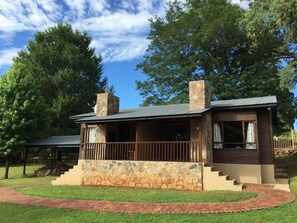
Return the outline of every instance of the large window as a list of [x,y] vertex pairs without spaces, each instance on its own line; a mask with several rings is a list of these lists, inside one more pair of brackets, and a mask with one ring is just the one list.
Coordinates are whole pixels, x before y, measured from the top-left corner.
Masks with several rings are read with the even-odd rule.
[[232,149],[256,149],[256,143],[254,123],[253,121],[226,121],[224,122],[214,122],[213,129],[214,148],[217,149],[229,148]]

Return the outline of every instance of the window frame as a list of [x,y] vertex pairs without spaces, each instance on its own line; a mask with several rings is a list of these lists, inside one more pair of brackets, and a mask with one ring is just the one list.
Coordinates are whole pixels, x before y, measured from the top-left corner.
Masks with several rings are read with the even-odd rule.
[[[249,150],[253,151],[258,150],[259,146],[258,145],[257,123],[257,121],[255,120],[226,120],[222,121],[216,120],[218,121],[213,121],[212,126],[213,130],[215,124],[219,124],[221,133],[221,137],[222,141],[220,142],[218,142],[214,141],[214,131],[212,131],[213,137],[213,149],[220,150],[225,150],[223,149],[232,150]],[[243,138],[243,142],[225,142],[224,139],[224,122],[241,122],[242,133],[241,133]],[[254,142],[246,142],[246,134],[245,123],[253,123],[254,138]],[[225,146],[229,144],[240,144],[244,145],[244,148],[229,148]],[[255,145],[255,148],[246,148],[246,144],[247,146],[248,144],[253,145]],[[222,146],[222,148],[215,148],[215,144],[221,144]]]

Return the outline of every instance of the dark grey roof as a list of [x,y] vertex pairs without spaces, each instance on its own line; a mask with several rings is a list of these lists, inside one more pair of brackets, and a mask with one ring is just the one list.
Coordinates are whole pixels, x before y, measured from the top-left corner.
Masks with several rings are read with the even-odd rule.
[[177,118],[193,116],[201,116],[201,114],[210,109],[193,110],[189,112],[189,104],[174,104],[176,105],[155,106],[149,107],[145,107],[126,109],[120,109],[119,113],[107,116],[96,116],[95,113],[91,113],[91,116],[87,117],[86,114],[75,116],[78,118],[77,122],[85,122],[89,123],[94,122],[109,122],[123,120],[127,121],[128,120],[141,120],[146,119],[169,118]]
[[193,117],[197,117],[202,115],[202,113],[210,109],[225,109],[236,108],[259,107],[276,106],[277,101],[275,96],[268,96],[264,97],[260,97],[241,99],[214,101],[211,102],[211,108],[207,109],[189,111],[189,104],[180,104],[159,106],[145,107],[126,109],[120,109],[119,113],[107,116],[96,116],[94,112],[86,113],[80,115],[76,115],[69,117],[80,123],[110,122],[120,121],[135,120],[151,119],[164,118],[172,118]]
[[232,107],[230,108],[239,107],[253,107],[272,106],[276,106],[277,102],[276,96],[267,96],[263,97],[258,97],[250,98],[236,99],[228,100],[212,101],[211,103],[211,107],[214,108],[227,108]]
[[47,138],[34,141],[27,144],[26,145],[26,146],[33,147],[79,147],[80,143],[80,136],[78,135],[70,135],[66,136],[54,136]]

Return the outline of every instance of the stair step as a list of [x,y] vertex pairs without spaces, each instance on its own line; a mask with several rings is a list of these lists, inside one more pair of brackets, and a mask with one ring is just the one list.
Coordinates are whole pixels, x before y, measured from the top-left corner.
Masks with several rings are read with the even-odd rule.
[[283,164],[276,164],[276,169],[279,168],[284,169],[288,169],[287,165]]
[[276,178],[288,178],[288,173],[277,173],[275,174]]
[[284,178],[276,178],[275,181],[275,183],[280,184],[288,184],[289,182],[289,180]]
[[283,168],[276,168],[275,171],[277,173],[286,173],[289,171],[287,169]]

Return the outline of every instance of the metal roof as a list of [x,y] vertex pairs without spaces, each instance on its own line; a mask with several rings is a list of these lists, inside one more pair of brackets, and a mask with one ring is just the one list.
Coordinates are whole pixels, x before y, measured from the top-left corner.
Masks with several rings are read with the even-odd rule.
[[47,138],[34,141],[27,144],[26,145],[26,146],[31,147],[65,147],[63,148],[70,147],[79,147],[80,143],[80,136],[78,135],[69,135],[67,136],[54,136]]
[[83,123],[113,122],[118,121],[136,120],[164,118],[171,118],[194,117],[198,117],[202,115],[206,111],[210,109],[220,109],[243,108],[250,108],[276,106],[277,101],[275,96],[267,96],[265,97],[258,97],[241,99],[237,99],[216,101],[211,101],[211,108],[198,110],[189,110],[189,104],[179,104],[158,106],[144,107],[135,108],[127,109],[120,109],[119,113],[107,116],[96,116],[94,112],[86,113],[78,115],[71,116],[70,118],[75,120],[76,122]]
[[197,117],[201,116],[201,114],[210,109],[200,109],[189,111],[189,104],[177,104],[173,105],[158,106],[148,107],[144,107],[128,109],[122,109],[117,113],[112,115],[106,116],[96,116],[95,113],[91,113],[91,116],[87,117],[85,113],[83,116],[76,116],[78,119],[75,121],[82,123],[87,122],[85,123],[98,122],[109,122],[134,120],[154,119],[163,118],[179,118],[193,116]]
[[223,108],[246,107],[258,107],[267,106],[265,107],[272,106],[276,106],[277,102],[276,96],[267,96],[263,97],[256,97],[250,98],[236,99],[228,100],[212,101],[211,103],[211,107],[214,108]]

